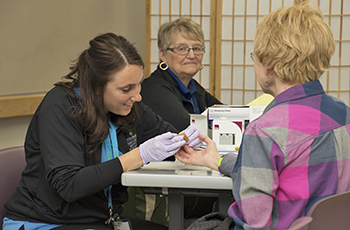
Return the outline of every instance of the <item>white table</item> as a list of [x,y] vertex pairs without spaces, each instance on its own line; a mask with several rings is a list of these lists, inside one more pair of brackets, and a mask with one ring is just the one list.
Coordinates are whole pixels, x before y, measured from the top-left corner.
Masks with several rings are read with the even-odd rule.
[[175,162],[152,162],[137,170],[127,172],[122,174],[122,185],[129,186],[144,187],[146,193],[160,193],[168,196],[169,202],[169,230],[183,230],[183,216],[184,212],[183,203],[183,196],[186,195],[209,196],[217,196],[219,199],[219,212],[226,212],[233,200],[232,195],[232,179],[224,176],[218,172],[205,167],[185,165],[177,161]]

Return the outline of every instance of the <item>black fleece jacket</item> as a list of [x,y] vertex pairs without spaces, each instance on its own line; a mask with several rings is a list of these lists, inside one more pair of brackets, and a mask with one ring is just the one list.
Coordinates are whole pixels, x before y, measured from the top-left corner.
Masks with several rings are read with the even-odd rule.
[[[196,113],[193,106],[186,98],[184,98],[171,77],[166,71],[161,70],[158,65],[157,69],[147,78],[143,81],[141,90],[142,102],[147,105],[156,113],[162,117],[166,121],[172,124],[177,129],[180,131],[188,127],[190,123],[190,114]],[[223,104],[208,92],[194,79],[196,90],[195,95],[200,113],[209,107],[215,104]]]
[[[57,86],[48,92],[33,117],[27,132],[25,144],[27,166],[23,172],[21,181],[17,189],[5,206],[6,210],[6,217],[16,220],[22,220],[55,224],[73,224],[99,222],[103,223],[109,216],[107,199],[104,193],[104,189],[114,184],[112,193],[114,210],[118,213],[122,212],[121,205],[128,200],[126,188],[119,183],[123,169],[118,158],[101,163],[101,155],[102,143],[92,155],[85,154],[87,147],[83,129],[67,115],[67,109],[76,104],[75,100],[69,96],[63,87]],[[142,103],[138,103],[140,121],[133,131],[127,134],[121,132],[117,133],[120,152],[126,153],[148,139],[168,131],[177,132],[175,128],[163,120]]]

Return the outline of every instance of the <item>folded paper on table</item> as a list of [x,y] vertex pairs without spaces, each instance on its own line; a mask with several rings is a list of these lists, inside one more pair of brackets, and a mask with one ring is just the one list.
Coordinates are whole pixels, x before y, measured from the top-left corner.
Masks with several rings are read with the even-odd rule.
[[262,94],[262,95],[255,99],[246,105],[253,106],[266,106],[275,98],[269,94]]

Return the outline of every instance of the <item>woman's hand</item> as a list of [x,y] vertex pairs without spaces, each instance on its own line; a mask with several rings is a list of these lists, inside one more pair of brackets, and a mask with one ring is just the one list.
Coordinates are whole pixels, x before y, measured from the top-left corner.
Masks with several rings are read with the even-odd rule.
[[192,149],[190,146],[186,145],[183,146],[175,156],[177,159],[183,163],[188,164],[200,166],[205,166],[218,171],[218,162],[221,156],[217,150],[216,145],[217,144],[208,137],[202,134],[198,134],[199,138],[207,144],[207,146],[205,149],[197,151]]
[[160,135],[148,140],[140,145],[139,149],[143,164],[145,164],[152,161],[159,161],[163,160],[168,157],[174,155],[186,142],[183,138],[183,136],[179,136],[174,133],[168,132],[161,135]]

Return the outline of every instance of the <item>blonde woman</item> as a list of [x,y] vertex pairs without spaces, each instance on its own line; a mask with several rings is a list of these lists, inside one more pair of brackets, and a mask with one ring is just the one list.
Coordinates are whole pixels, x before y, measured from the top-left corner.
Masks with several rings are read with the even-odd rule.
[[[228,209],[226,229],[288,229],[294,220],[305,215],[313,204],[322,198],[350,190],[350,179],[347,172],[350,167],[350,108],[338,99],[326,94],[319,80],[321,76],[330,66],[330,60],[335,51],[335,41],[330,28],[324,21],[322,13],[317,5],[307,3],[281,8],[268,14],[257,26],[254,42],[254,50],[251,55],[256,75],[263,92],[271,94],[275,98],[267,107],[261,117],[249,124],[245,130],[238,156],[226,155],[222,156],[218,153],[214,142],[204,135],[199,136],[208,145],[205,150],[196,151],[188,147],[176,154],[177,159],[185,163],[208,166],[232,178],[234,202]],[[206,227],[198,228],[202,224],[207,225],[204,219],[200,219],[188,229],[207,229]]]

